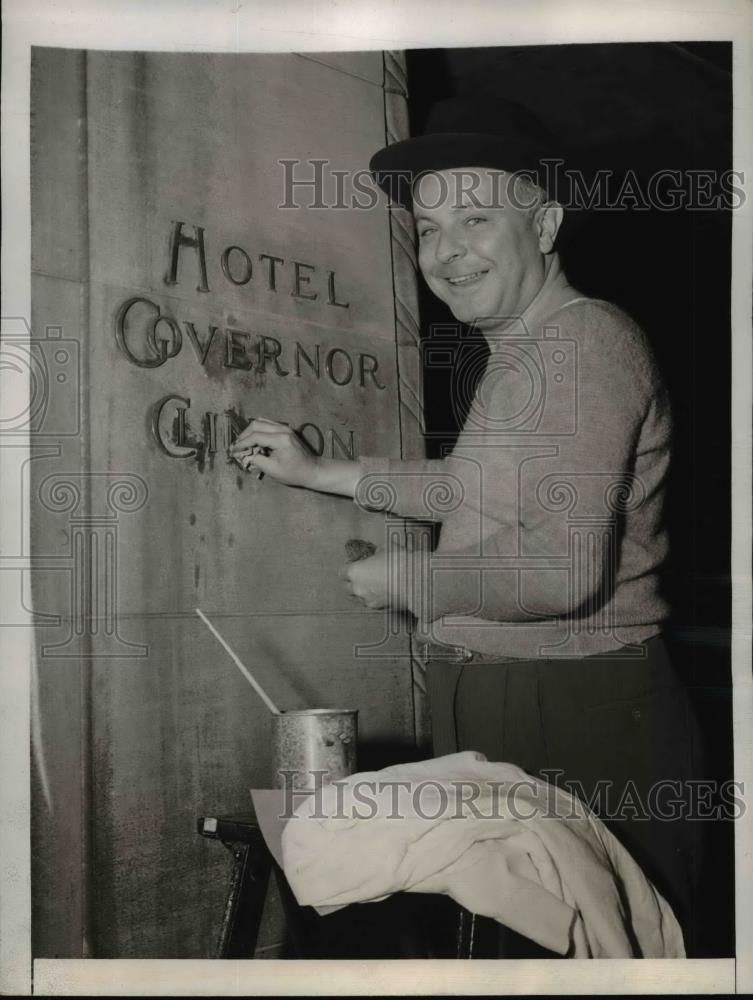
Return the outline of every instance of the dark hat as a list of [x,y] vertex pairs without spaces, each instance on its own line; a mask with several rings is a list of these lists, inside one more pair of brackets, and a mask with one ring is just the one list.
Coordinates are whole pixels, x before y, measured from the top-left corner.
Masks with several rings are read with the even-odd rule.
[[370,159],[370,169],[379,185],[390,197],[393,202],[407,206],[411,205],[411,189],[413,181],[423,173],[460,167],[486,167],[514,173],[523,171],[534,176],[542,187],[546,187],[542,161],[554,155],[554,141],[542,123],[523,106],[503,99],[484,97],[452,97],[437,102],[430,111],[423,134],[382,148]]

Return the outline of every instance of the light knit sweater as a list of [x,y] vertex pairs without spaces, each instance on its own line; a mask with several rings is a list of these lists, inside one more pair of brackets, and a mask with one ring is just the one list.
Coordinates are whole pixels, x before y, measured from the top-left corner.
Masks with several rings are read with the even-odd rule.
[[408,605],[417,617],[418,638],[502,657],[579,656],[596,654],[639,643],[658,633],[669,610],[659,590],[659,571],[668,551],[662,504],[670,455],[671,421],[666,393],[646,336],[626,314],[608,302],[581,297],[555,268],[523,316],[490,341],[490,354],[455,447],[445,459],[409,461],[367,456],[360,459],[364,473],[355,492],[355,503],[368,510],[441,521],[440,540],[433,554],[426,550],[408,560]]

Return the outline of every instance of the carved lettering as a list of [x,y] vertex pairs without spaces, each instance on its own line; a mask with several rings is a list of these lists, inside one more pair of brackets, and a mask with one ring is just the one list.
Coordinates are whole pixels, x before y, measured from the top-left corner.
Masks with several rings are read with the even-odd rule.
[[293,296],[313,301],[317,299],[319,293],[313,292],[306,292],[302,291],[302,286],[311,284],[311,276],[302,272],[302,268],[312,272],[315,271],[315,266],[298,261],[292,261],[294,268],[294,287],[291,293]]
[[[224,275],[233,285],[244,285],[248,283],[252,276],[252,262],[245,250],[238,246],[233,245],[226,248],[221,255],[221,267]],[[240,276],[236,277],[233,273],[230,263],[230,258],[233,251],[241,260],[241,267]]]
[[218,331],[218,327],[209,325],[209,335],[206,342],[202,343],[192,322],[188,321],[184,321],[184,328],[201,364],[205,365],[209,350],[213,341],[214,336]]
[[355,449],[354,433],[352,430],[348,432],[349,440],[347,444],[343,441],[334,429],[330,429],[330,445],[331,457],[338,457],[338,452],[345,458],[353,460],[356,458]]
[[378,367],[378,359],[373,355],[361,353],[359,356],[359,382],[360,386],[365,387],[365,376],[368,374],[378,389],[383,390],[387,387],[381,384],[376,378],[376,374]]
[[[143,297],[136,296],[127,300],[122,304],[115,317],[115,336],[117,345],[125,357],[134,365],[144,368],[157,368],[180,351],[182,344],[181,334],[176,322],[170,318],[162,315],[158,306],[150,300]],[[139,304],[145,305],[153,313],[143,333],[143,341],[150,349],[151,355],[147,357],[139,357],[130,350],[126,335],[127,318],[131,310]],[[171,329],[171,341],[156,338],[156,326],[161,321],[166,321]],[[168,350],[168,342],[172,346]]]
[[245,331],[230,328],[226,328],[225,333],[225,353],[224,366],[234,368],[245,370],[250,370],[253,366],[246,352],[246,345],[249,340],[251,335]]
[[[333,383],[339,386],[343,386],[349,384],[353,376],[353,364],[347,352],[340,348],[333,348],[327,354],[325,361],[325,370],[328,376]],[[344,377],[337,378],[334,369],[335,359],[338,355],[345,359],[345,366]]]
[[266,336],[262,336],[259,351],[259,360],[258,369],[261,373],[266,371],[266,361],[269,360],[273,361],[275,369],[277,375],[284,376],[288,375],[288,372],[280,367],[279,358],[282,351],[282,344],[274,338]]
[[[179,322],[173,316],[162,313],[159,305],[144,296],[135,296],[122,303],[115,316],[115,337],[119,350],[130,363],[146,369],[159,367],[182,351],[183,335]],[[261,373],[271,371],[281,378],[291,374],[285,364],[290,359],[296,377],[310,375],[318,379],[322,377],[321,344],[308,345],[295,341],[291,344],[284,344],[274,337],[229,327],[224,329],[224,349],[220,347],[223,367],[246,371],[256,369]],[[333,347],[326,352],[324,360],[324,373],[331,383],[342,388],[353,383],[357,367],[357,383],[362,388],[371,385],[382,391],[387,387],[379,379],[379,359],[373,354],[362,352],[352,357],[345,348]],[[183,320],[182,327],[195,355],[201,364],[205,367],[220,328],[211,323],[206,326],[207,334],[201,335],[193,321]]]
[[[190,400],[176,395],[168,395],[159,400],[152,408],[151,428],[154,439],[162,451],[170,457],[183,458],[190,458],[197,454],[197,447],[187,446],[186,425],[185,413],[190,406]],[[167,406],[172,403],[175,407],[175,414],[172,437],[163,433],[162,416]]]
[[328,279],[328,304],[338,307],[345,308],[349,308],[349,302],[337,302],[337,295],[335,287],[335,272],[331,270],[327,271]]
[[247,425],[247,421],[242,420],[233,410],[226,410],[223,415],[223,429],[224,433],[223,438],[223,444],[226,451],[229,449],[239,434],[244,430]]
[[[179,283],[178,274],[182,248],[187,248],[196,251],[200,281],[195,290],[205,293],[209,292],[205,242],[203,227],[192,225],[193,235],[184,232],[185,222],[174,219],[169,239],[169,264],[163,279],[166,285],[173,286]],[[220,267],[225,278],[235,286],[246,286],[253,279],[253,265],[251,257],[243,247],[235,244],[225,247],[220,256]],[[312,286],[312,276],[316,270],[315,266],[301,261],[292,260],[293,268],[292,296],[315,302],[319,296]],[[286,259],[270,253],[259,253],[259,261],[266,264],[266,289],[276,293],[278,285],[278,266],[283,267]],[[327,270],[327,305],[338,308],[349,308],[349,302],[339,300],[336,285],[336,274],[334,270]],[[338,192],[338,201],[342,197],[345,171],[334,171]]]
[[267,276],[267,288],[271,291],[276,291],[276,264],[284,265],[284,259],[265,253],[263,253],[258,256],[261,261],[268,261]]
[[217,450],[217,412],[207,411],[204,416],[204,441],[206,454],[215,454]]
[[320,376],[320,345],[315,343],[315,356],[313,362],[300,343],[296,342],[295,365],[295,375],[300,377],[301,374],[300,363],[301,356],[314,373],[318,379]]
[[[182,335],[177,321],[170,316],[159,314],[147,329],[147,340],[151,348],[160,356],[165,352],[168,359],[176,356],[182,348]],[[163,337],[157,337],[157,328],[163,323],[171,330],[167,339]],[[171,345],[168,349],[167,344]]]
[[[195,458],[202,470],[207,456],[212,456],[223,450],[228,453],[232,444],[249,422],[231,408],[223,412],[207,411],[202,414],[200,424],[201,429],[198,439],[189,435],[187,413],[191,405],[190,399],[175,395],[166,395],[152,406],[150,422],[152,434],[160,450],[171,458]],[[356,448],[354,432],[348,429],[345,440],[334,428],[328,428],[326,433],[316,424],[310,421],[303,424],[296,430],[317,455],[323,455],[327,447],[332,458],[341,457],[352,460],[356,459]],[[172,424],[168,420],[172,406]]]
[[[325,441],[324,436],[320,429],[314,424],[310,422],[306,422],[297,429],[297,433],[300,434],[309,445],[317,456],[322,457],[325,447]],[[302,432],[310,427],[315,436],[315,444],[311,439],[311,434],[307,435]]]
[[169,255],[170,259],[169,269],[164,279],[165,284],[174,285],[178,283],[177,275],[180,251],[183,246],[197,250],[201,280],[196,290],[200,292],[209,292],[204,241],[204,231],[203,227],[193,226],[195,237],[190,237],[182,233],[184,223],[180,221],[174,221],[170,239]]

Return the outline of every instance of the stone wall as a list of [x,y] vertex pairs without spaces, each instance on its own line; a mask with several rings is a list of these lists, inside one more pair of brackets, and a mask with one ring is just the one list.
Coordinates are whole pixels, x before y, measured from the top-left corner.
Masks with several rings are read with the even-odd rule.
[[[414,752],[416,702],[407,634],[392,635],[367,659],[353,655],[358,644],[379,643],[385,633],[384,615],[367,611],[347,596],[337,576],[347,538],[383,539],[384,519],[361,512],[349,499],[290,489],[246,474],[226,456],[232,437],[256,414],[289,422],[326,455],[420,454],[412,397],[417,390],[409,232],[401,229],[396,275],[388,211],[313,207],[311,189],[293,190],[307,208],[285,208],[285,177],[312,177],[313,167],[278,162],[326,160],[325,204],[338,201],[331,171],[363,171],[371,153],[404,124],[404,98],[393,94],[401,60],[387,53],[389,90],[385,112],[385,57],[379,52],[314,56],[114,53],[37,49],[32,63],[32,220],[33,321],[51,390],[43,438],[37,438],[30,463],[33,549],[46,568],[36,575],[38,717],[34,798],[34,952],[37,957],[200,957],[211,956],[226,888],[228,855],[195,834],[197,815],[250,812],[249,788],[270,784],[269,714],[193,611],[201,606],[283,710],[335,705],[360,709],[361,760],[372,767]],[[274,946],[282,935],[272,899],[259,946]]]

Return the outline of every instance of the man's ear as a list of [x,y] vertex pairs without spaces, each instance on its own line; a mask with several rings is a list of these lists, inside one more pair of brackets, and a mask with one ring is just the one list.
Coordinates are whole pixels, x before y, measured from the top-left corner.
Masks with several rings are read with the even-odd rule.
[[557,235],[562,222],[564,211],[562,205],[554,201],[550,201],[541,206],[536,213],[535,222],[539,245],[539,248],[544,255],[553,252]]

